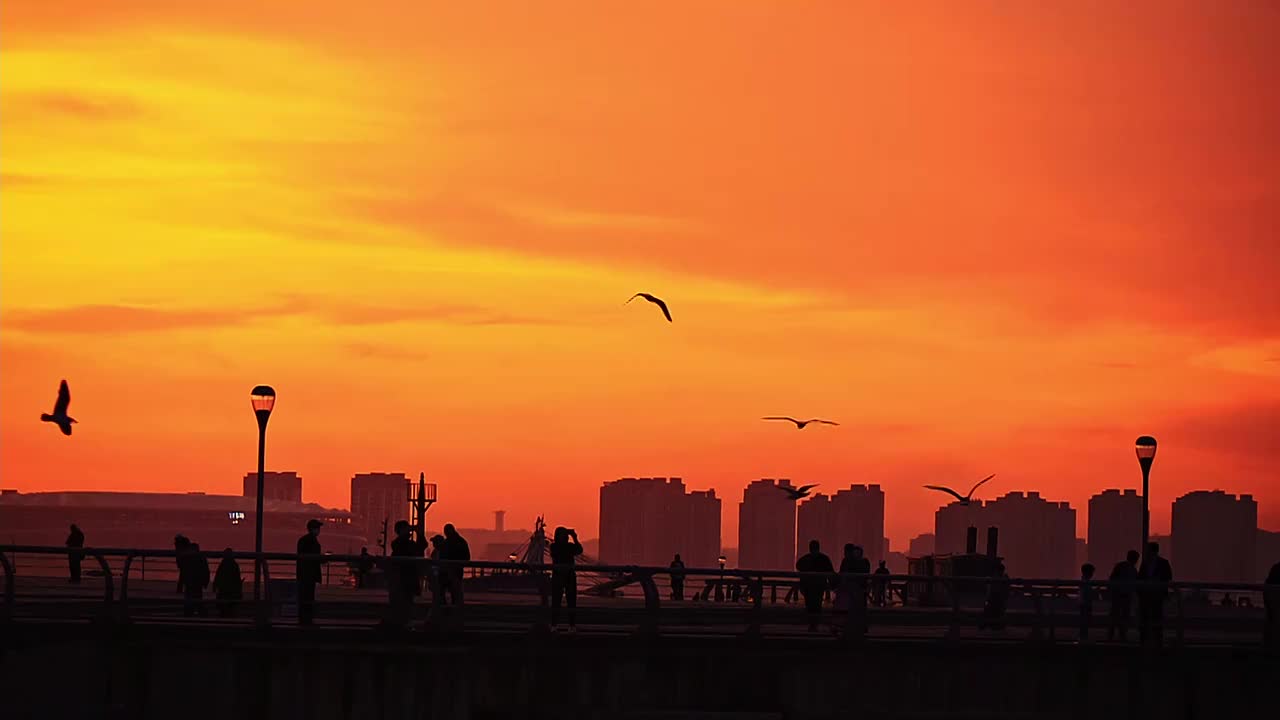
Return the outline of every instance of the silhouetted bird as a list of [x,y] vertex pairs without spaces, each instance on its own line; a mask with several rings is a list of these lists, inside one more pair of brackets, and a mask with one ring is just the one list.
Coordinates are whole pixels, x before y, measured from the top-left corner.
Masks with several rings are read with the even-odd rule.
[[649,293],[635,293],[627,302],[628,304],[637,297],[640,297],[658,306],[661,310],[668,321],[672,323],[672,317],[666,304],[663,300]]
[[966,495],[962,496],[954,490],[944,486],[926,485],[925,488],[947,493],[955,497],[962,505],[966,505],[970,504],[974,491],[979,487],[996,476],[992,474],[975,484]]
[[71,424],[78,422],[66,414],[70,401],[70,395],[68,385],[64,378],[61,382],[56,402],[52,414],[41,414],[41,421],[56,423],[64,435],[70,436],[72,432]]
[[800,420],[787,416],[768,416],[761,419],[770,421],[779,420],[788,421],[795,424],[798,430],[802,430],[807,425],[811,423],[830,425],[839,425],[839,423],[827,420],[813,418],[805,420]]
[[787,494],[794,502],[810,495],[810,490],[818,486],[816,483],[795,488],[784,485],[775,486]]

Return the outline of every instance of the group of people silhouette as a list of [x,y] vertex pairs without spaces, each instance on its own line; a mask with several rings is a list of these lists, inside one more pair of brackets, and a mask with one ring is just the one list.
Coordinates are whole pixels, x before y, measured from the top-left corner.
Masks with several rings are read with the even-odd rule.
[[874,573],[862,547],[852,543],[845,544],[838,573],[829,557],[821,551],[819,540],[810,540],[807,553],[798,558],[795,568],[802,575],[798,585],[799,593],[803,596],[809,631],[813,632],[819,629],[823,602],[830,589],[835,591],[834,609],[836,614],[849,618],[842,630],[840,622],[832,622],[831,629],[833,634],[848,633],[855,636],[864,635],[866,631],[865,611],[869,592],[874,603],[879,606],[886,605],[888,589],[887,577],[890,573],[882,560]]

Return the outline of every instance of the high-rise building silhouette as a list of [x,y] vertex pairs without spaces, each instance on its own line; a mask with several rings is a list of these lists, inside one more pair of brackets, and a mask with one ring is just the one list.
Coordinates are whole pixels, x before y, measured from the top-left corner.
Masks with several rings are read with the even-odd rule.
[[[360,473],[353,476],[351,482],[351,510],[353,521],[360,527],[370,543],[376,543],[386,520],[388,536],[397,520],[411,518],[408,496],[409,477],[404,473]],[[393,538],[385,537],[388,546]]]
[[939,508],[935,515],[935,548],[938,553],[965,553],[967,527],[977,527],[982,537],[990,527],[999,528],[999,554],[1003,557],[1007,572],[1012,576],[1064,578],[1077,578],[1075,521],[1077,515],[1067,502],[1046,501],[1036,492],[1011,492],[999,498],[987,501],[973,501],[967,505],[955,502]]
[[1143,509],[1142,496],[1135,489],[1109,489],[1091,497],[1088,504],[1087,552],[1089,561],[1101,571],[1105,568],[1108,572],[1117,563],[1124,560],[1128,551],[1139,550]]
[[762,479],[749,483],[743,493],[743,499],[739,505],[738,567],[754,569],[790,569],[794,564],[796,556],[796,502],[779,487],[791,487],[790,479]]
[[825,553],[832,557],[837,564],[846,543],[852,543],[862,547],[865,555],[874,567],[884,556],[884,493],[878,484],[865,485],[853,484],[831,496],[819,493],[802,502],[797,510],[797,550],[805,549],[810,540],[817,539]]
[[[701,491],[690,491],[686,496],[686,505],[688,509],[687,540],[681,553],[688,567],[715,567],[721,552],[721,526],[722,504],[720,499],[716,497],[714,489]],[[665,564],[670,562],[672,556],[659,556],[657,564]]]
[[[302,503],[302,480],[297,472],[282,472],[266,471],[263,477],[263,494],[264,500],[275,500]],[[258,474],[254,471],[246,474],[243,480],[243,496],[256,498]]]
[[612,564],[665,565],[679,552],[687,567],[715,567],[720,553],[720,521],[721,503],[712,490],[687,493],[682,478],[626,478],[603,483],[600,492],[600,561]]
[[1257,503],[1250,494],[1236,496],[1219,490],[1191,492],[1180,497],[1173,503],[1171,536],[1172,552],[1176,555],[1175,578],[1191,581],[1216,582],[1259,582],[1254,576],[1257,535]]

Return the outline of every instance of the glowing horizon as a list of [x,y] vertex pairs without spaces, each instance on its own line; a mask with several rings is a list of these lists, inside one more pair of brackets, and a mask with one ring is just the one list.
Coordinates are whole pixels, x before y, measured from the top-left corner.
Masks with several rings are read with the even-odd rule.
[[[794,8],[719,2],[675,9],[587,5],[422,8],[410,2],[361,11],[343,2],[194,4],[125,0],[0,5],[6,40],[0,54],[0,483],[23,491],[113,489],[234,492],[257,458],[249,388],[267,382],[280,394],[268,435],[268,469],[299,471],[306,500],[347,508],[350,476],[364,471],[426,472],[441,488],[436,517],[475,527],[501,506],[518,527],[539,513],[596,537],[599,484],[624,476],[680,476],[691,489],[715,488],[724,505],[722,545],[734,547],[741,487],[765,476],[836,488],[877,481],[886,491],[886,529],[896,549],[931,527],[939,499],[923,483],[966,485],[994,471],[983,498],[1023,489],[1073,504],[1083,537],[1089,495],[1141,485],[1132,441],[1149,433],[1161,442],[1152,475],[1153,532],[1167,533],[1172,499],[1196,488],[1254,494],[1261,526],[1280,530],[1280,459],[1268,452],[1280,414],[1280,197],[1280,77],[1268,59],[1280,16],[1269,9],[1182,3],[1045,7],[816,3]],[[71,383],[74,436],[42,423],[63,376]],[[775,413],[834,418],[841,426],[796,429],[758,420]],[[639,290],[670,302],[673,324],[647,303],[622,304]]]

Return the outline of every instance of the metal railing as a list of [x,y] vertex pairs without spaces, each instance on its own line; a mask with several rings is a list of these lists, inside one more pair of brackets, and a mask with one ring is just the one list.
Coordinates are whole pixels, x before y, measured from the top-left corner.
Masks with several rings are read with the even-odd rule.
[[[404,570],[414,567],[424,599],[413,604],[415,618],[429,627],[480,632],[505,632],[547,628],[554,603],[555,572],[564,585],[567,571],[590,572],[614,578],[598,596],[578,591],[577,624],[590,631],[709,635],[808,636],[810,625],[804,599],[817,599],[821,623],[849,642],[881,637],[957,640],[970,639],[1041,642],[1124,639],[1140,634],[1169,640],[1172,645],[1280,643],[1280,586],[1236,583],[1156,583],[1014,578],[812,574],[734,569],[588,565],[558,567],[507,562],[448,562],[425,559],[348,555],[301,556],[288,553],[231,553],[251,584],[254,560],[263,562],[265,591],[261,601],[218,596],[184,597],[176,591],[178,553],[172,550],[82,548],[74,551],[97,564],[77,585],[67,582],[67,547],[0,545],[0,567],[4,574],[0,620],[10,622],[50,621],[244,623],[269,626],[298,611],[294,570],[299,561],[338,571],[339,582],[321,583],[316,599],[316,625],[349,628],[389,623],[392,589],[403,587]],[[211,579],[223,551],[200,551],[209,561]],[[151,578],[138,570],[152,559]],[[210,604],[219,609],[218,617],[206,617]]]

